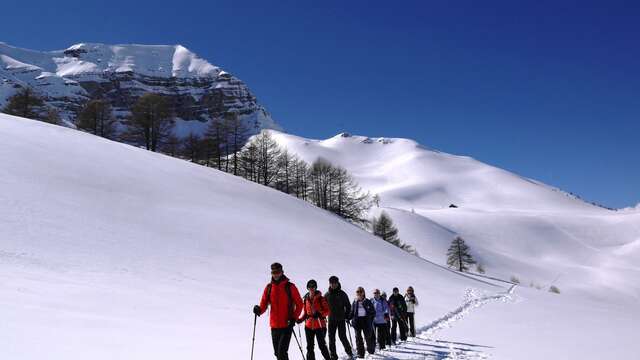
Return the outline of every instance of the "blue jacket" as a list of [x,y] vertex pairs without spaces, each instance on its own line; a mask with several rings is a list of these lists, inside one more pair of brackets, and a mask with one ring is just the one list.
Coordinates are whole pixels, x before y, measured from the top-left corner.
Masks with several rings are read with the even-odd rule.
[[375,297],[371,299],[371,303],[373,304],[375,311],[374,323],[377,324],[384,324],[387,322],[386,321],[385,317],[389,315],[389,307],[387,301],[381,298],[378,300],[376,300]]

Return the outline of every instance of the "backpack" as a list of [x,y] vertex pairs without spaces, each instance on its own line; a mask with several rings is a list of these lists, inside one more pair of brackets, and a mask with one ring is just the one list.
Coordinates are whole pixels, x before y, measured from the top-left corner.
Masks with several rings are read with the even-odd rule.
[[[287,282],[285,285],[285,291],[287,295],[289,302],[289,319],[293,319],[293,311],[294,305],[291,292],[291,282]],[[267,286],[267,304],[269,304],[271,299],[270,299],[272,287],[272,283],[270,282]]]

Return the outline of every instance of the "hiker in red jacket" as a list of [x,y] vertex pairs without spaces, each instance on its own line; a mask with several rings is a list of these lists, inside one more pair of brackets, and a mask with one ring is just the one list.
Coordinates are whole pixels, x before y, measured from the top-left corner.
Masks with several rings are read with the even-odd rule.
[[307,286],[308,292],[304,297],[304,311],[302,315],[298,320],[298,323],[305,321],[305,332],[307,344],[307,360],[315,360],[314,344],[314,340],[317,339],[318,346],[325,360],[331,360],[329,351],[325,340],[326,334],[326,322],[325,318],[329,315],[330,311],[327,301],[320,291],[317,290],[317,282],[313,279],[308,281]]
[[265,288],[259,305],[255,305],[253,309],[254,314],[259,316],[267,310],[267,306],[271,305],[270,318],[270,323],[274,353],[278,360],[288,360],[288,350],[292,334],[293,328],[303,309],[303,303],[297,287],[284,275],[282,265],[278,263],[272,263],[271,268],[272,281]]

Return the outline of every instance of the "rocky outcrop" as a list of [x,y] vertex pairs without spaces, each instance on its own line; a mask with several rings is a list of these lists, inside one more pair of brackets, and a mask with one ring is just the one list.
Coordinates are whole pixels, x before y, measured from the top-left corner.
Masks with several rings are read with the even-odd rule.
[[130,108],[137,98],[147,92],[164,94],[170,99],[177,119],[176,133],[183,136],[190,132],[201,133],[205,128],[210,115],[221,116],[229,112],[237,112],[253,133],[265,128],[280,128],[241,80],[200,58],[182,46],[78,44],[62,51],[42,52],[17,48],[0,42],[0,106],[4,106],[8,98],[21,87],[29,86],[44,99],[48,105],[57,109],[67,125],[73,126],[76,113],[89,100],[99,98],[110,102],[118,119],[125,120],[130,114]]

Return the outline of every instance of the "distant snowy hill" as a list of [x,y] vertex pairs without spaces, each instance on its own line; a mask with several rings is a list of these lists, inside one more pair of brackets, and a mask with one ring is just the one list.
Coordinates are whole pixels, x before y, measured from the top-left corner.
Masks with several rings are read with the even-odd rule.
[[[326,140],[313,140],[273,131],[276,141],[309,162],[322,157],[349,170],[363,188],[380,196],[380,208],[372,209],[372,217],[384,209],[398,225],[400,238],[415,247],[422,256],[439,264],[444,264],[446,251],[453,237],[459,234],[465,238],[477,260],[481,262],[489,273],[505,278],[516,277],[525,285],[547,287],[554,282],[559,288],[570,292],[585,293],[598,298],[607,298],[613,292],[630,299],[640,299],[640,213],[631,211],[612,211],[592,205],[550,186],[483,163],[469,157],[453,155],[426,148],[409,139],[372,138],[342,134]],[[458,208],[449,208],[452,203]]]
[[65,50],[45,52],[18,48],[0,42],[0,107],[4,106],[8,98],[22,87],[31,87],[51,106],[59,110],[63,118],[70,123],[81,106],[90,99],[99,98],[108,100],[113,107],[115,115],[124,118],[137,98],[146,92],[160,93],[169,96],[178,119],[176,130],[177,135],[186,135],[191,132],[202,133],[206,127],[209,108],[217,113],[238,112],[253,132],[266,128],[279,128],[243,82],[180,45],[114,45],[85,43],[74,45]]
[[[307,279],[316,278],[324,291],[329,275],[338,275],[351,298],[356,286],[363,285],[371,295],[371,289],[414,286],[421,301],[417,315],[418,326],[435,347],[411,344],[376,358],[391,359],[424,358],[511,359],[577,359],[632,358],[640,318],[637,306],[613,301],[607,304],[570,293],[560,295],[519,287],[510,295],[505,284],[458,274],[410,255],[327,212],[279,192],[212,169],[62,127],[0,114],[0,295],[1,310],[0,345],[3,358],[14,360],[114,360],[236,359],[249,358],[253,317],[251,311],[269,277],[269,263],[281,260],[289,277],[302,289]],[[273,359],[266,316],[258,319],[255,360]],[[448,237],[452,232],[423,217],[414,220],[432,237]],[[302,358],[292,340],[290,359]],[[481,248],[470,233],[471,246]],[[416,214],[406,213],[409,223]],[[382,192],[384,201],[392,200]]]

